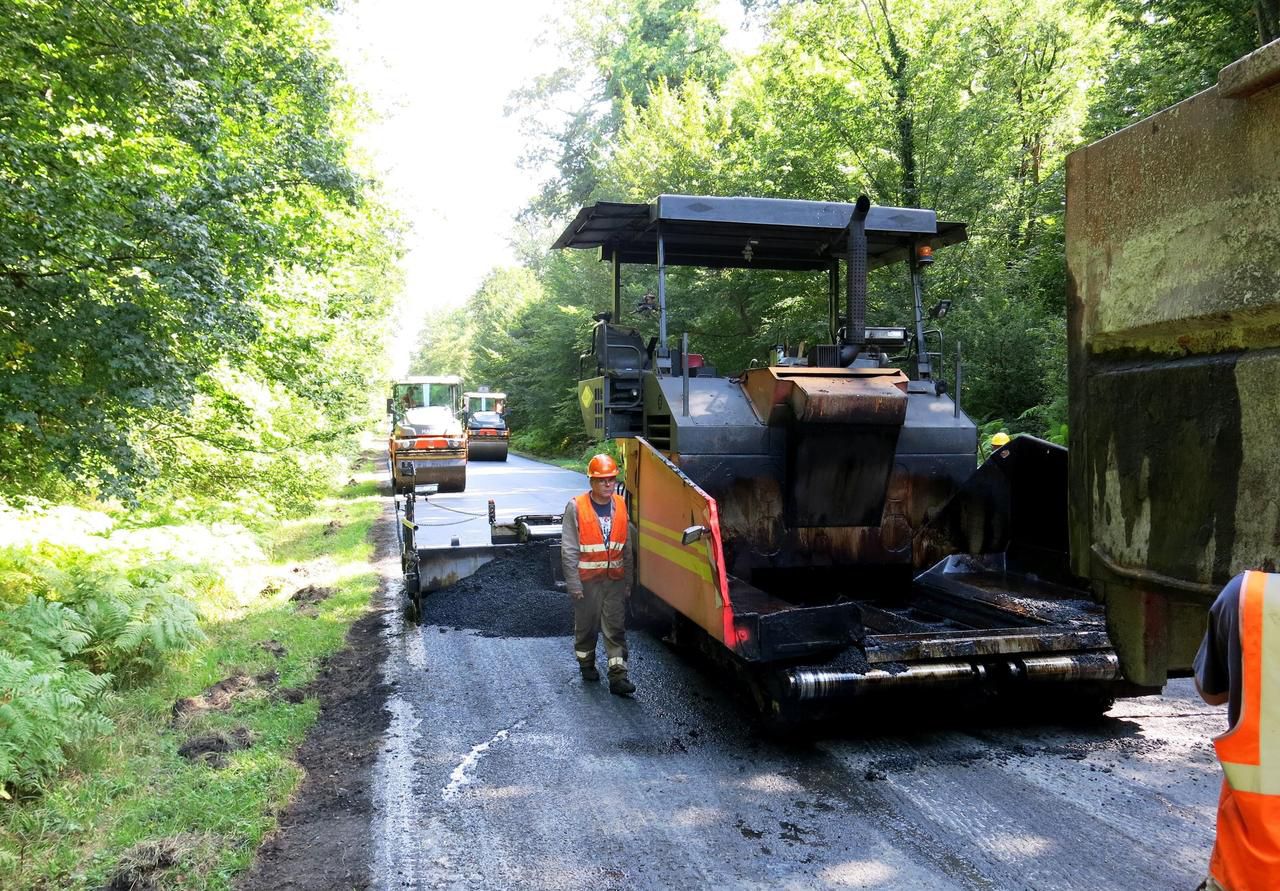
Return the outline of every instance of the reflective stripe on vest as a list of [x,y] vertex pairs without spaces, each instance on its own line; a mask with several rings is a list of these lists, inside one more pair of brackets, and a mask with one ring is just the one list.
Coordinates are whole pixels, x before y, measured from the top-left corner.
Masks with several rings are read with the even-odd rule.
[[1210,864],[1211,875],[1229,891],[1250,891],[1275,888],[1280,872],[1280,575],[1248,571],[1242,583],[1239,606],[1239,627],[1243,674],[1241,711],[1236,725],[1213,742],[1225,776],[1220,796],[1217,836]]
[[590,494],[586,493],[575,498],[580,555],[578,564],[579,578],[584,581],[607,577],[616,580],[624,577],[623,551],[627,536],[628,520],[625,501],[621,495],[613,495],[613,506],[610,538],[607,543],[604,539],[598,517],[592,504]]

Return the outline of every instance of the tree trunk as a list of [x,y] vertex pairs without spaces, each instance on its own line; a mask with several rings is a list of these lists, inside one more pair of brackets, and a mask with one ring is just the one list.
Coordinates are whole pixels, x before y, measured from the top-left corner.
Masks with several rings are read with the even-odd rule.
[[1260,47],[1280,38],[1280,0],[1256,0],[1255,8],[1259,27]]
[[908,73],[909,57],[899,42],[889,16],[887,4],[882,0],[880,4],[886,35],[887,56],[882,55],[881,63],[892,84],[901,171],[901,202],[904,207],[920,207],[920,191],[917,179],[917,163],[914,139],[914,127]]

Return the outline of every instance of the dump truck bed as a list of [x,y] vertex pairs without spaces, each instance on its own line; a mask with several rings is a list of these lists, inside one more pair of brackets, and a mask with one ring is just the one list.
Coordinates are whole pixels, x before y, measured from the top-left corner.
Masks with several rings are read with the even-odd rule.
[[1216,86],[1068,156],[1066,168],[1066,221],[1071,522],[1071,555],[1075,574],[1091,578],[1105,605],[1127,676],[1142,684],[1161,685],[1167,677],[1189,673],[1204,631],[1209,606],[1229,579],[1246,568],[1275,570],[1280,529],[1274,494],[1280,487],[1280,461],[1276,460],[1276,382],[1280,377],[1280,188],[1276,148],[1280,140],[1280,43],[1273,43],[1221,70]]

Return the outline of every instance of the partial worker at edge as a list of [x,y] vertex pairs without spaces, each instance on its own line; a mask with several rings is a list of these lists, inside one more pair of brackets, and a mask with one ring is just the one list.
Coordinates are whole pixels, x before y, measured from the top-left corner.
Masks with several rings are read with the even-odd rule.
[[1202,698],[1211,705],[1228,704],[1228,730],[1213,741],[1224,774],[1217,815],[1217,834],[1203,891],[1266,891],[1280,883],[1280,774],[1274,765],[1280,758],[1280,574],[1249,571],[1235,577],[1225,586],[1210,609],[1207,631],[1195,660],[1195,684]]

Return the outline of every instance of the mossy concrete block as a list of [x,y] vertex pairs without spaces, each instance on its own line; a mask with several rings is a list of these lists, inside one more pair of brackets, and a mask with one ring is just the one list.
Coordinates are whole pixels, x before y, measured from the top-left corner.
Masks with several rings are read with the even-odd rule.
[[1201,630],[1203,611],[1224,581],[1245,568],[1274,568],[1280,556],[1280,145],[1280,45],[1272,45],[1227,69],[1217,86],[1071,155],[1068,160],[1067,225],[1072,548],[1075,571],[1092,578],[1109,605],[1112,634],[1128,674],[1146,684],[1170,670],[1188,669]]
[[1071,155],[1068,160],[1067,237],[1068,269],[1081,312],[1077,335],[1092,354],[1128,353],[1170,357],[1273,345],[1280,341],[1280,122],[1280,89],[1271,89],[1243,101],[1222,99],[1215,87]]

